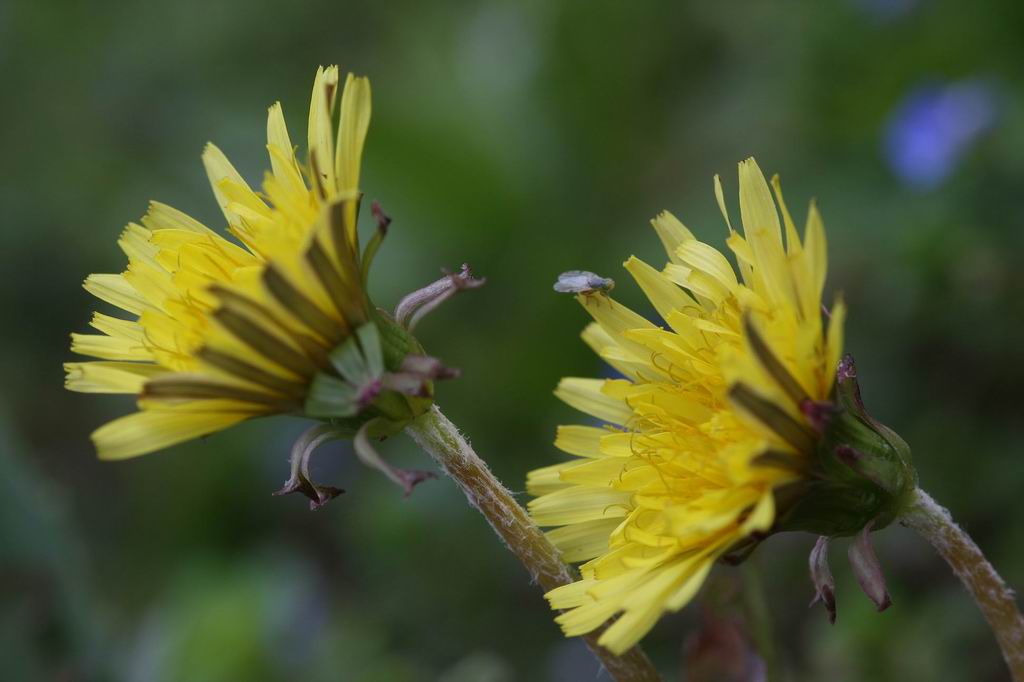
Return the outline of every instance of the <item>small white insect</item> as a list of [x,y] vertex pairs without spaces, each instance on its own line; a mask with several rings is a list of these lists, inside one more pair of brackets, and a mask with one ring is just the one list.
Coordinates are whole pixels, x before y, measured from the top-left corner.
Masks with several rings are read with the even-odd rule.
[[592,272],[575,270],[561,273],[553,287],[556,292],[565,293],[577,293],[587,295],[598,293],[606,295],[615,287],[614,279],[602,277]]

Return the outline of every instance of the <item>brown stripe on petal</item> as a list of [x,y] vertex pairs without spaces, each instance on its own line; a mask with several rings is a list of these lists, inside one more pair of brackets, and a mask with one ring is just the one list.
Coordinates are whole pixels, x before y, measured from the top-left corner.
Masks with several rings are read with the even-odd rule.
[[314,239],[306,253],[306,259],[311,269],[331,299],[337,311],[345,320],[349,327],[353,326],[353,320],[357,324],[362,321],[363,316],[360,302],[362,292],[346,284],[330,260],[322,244],[319,239]]
[[278,317],[272,310],[240,293],[218,285],[210,286],[210,292],[219,299],[223,306],[232,308],[247,317],[255,317],[264,319],[273,327],[296,343],[309,358],[321,369],[326,369],[330,367],[326,348],[309,335],[295,331]]
[[327,193],[323,183],[323,179],[317,159],[316,149],[310,149],[309,156],[309,160],[311,168],[311,173],[313,181],[313,185],[316,190],[318,198],[322,200],[326,199]]
[[213,313],[213,317],[237,338],[268,360],[305,377],[312,376],[318,369],[310,358],[294,349],[263,329],[246,316],[226,303]]
[[749,387],[741,383],[737,383],[730,388],[728,394],[730,399],[757,419],[781,438],[800,452],[810,452],[814,450],[816,440],[814,432],[790,416],[783,408],[759,395]]
[[801,456],[778,450],[767,449],[753,458],[750,463],[754,466],[781,469],[798,473],[805,474],[808,469],[808,464]]
[[332,81],[325,78],[324,81],[324,86],[327,102],[328,113],[329,112],[333,114],[335,101],[335,95],[337,91],[337,80]]
[[[354,245],[350,242],[349,234],[355,234],[355,226],[350,224],[352,219],[358,212],[358,199],[346,199],[329,204],[327,216],[332,240],[337,261],[343,276],[359,277],[359,273],[353,249]],[[348,210],[351,205],[352,211]]]
[[308,388],[303,384],[285,379],[226,353],[207,347],[202,347],[197,354],[198,358],[227,373],[246,381],[263,386],[297,400],[304,399]]
[[228,384],[199,375],[171,375],[152,379],[146,382],[140,395],[140,399],[192,399],[196,400],[213,399],[225,399],[266,406],[282,411],[288,411],[298,406],[297,402],[283,397]]
[[746,314],[743,318],[744,330],[754,353],[761,365],[785,393],[793,399],[798,405],[809,398],[805,390],[776,356],[754,325],[750,315]]
[[302,292],[273,264],[267,264],[262,277],[264,284],[275,299],[286,309],[324,339],[332,344],[336,342],[341,336],[338,323],[331,319],[312,301]]
[[345,211],[346,201],[337,201],[330,204],[327,209],[328,219],[328,223],[332,239],[332,243],[337,251],[340,251],[339,246],[348,243],[346,224],[347,223],[346,216],[347,212]]

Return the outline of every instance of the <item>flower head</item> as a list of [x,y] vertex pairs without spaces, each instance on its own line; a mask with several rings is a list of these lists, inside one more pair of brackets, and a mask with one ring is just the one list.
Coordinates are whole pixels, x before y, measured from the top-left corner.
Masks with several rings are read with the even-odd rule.
[[[336,428],[353,432],[374,420],[373,435],[383,435],[430,406],[431,380],[446,374],[440,365],[420,356],[422,349],[402,326],[372,306],[365,290],[367,272],[389,221],[374,207],[379,229],[361,254],[356,226],[360,202],[360,164],[371,113],[369,80],[349,74],[339,95],[339,69],[332,67],[317,70],[309,112],[307,160],[299,161],[278,102],[269,108],[266,144],[271,166],[259,192],[251,188],[216,145],[208,144],[202,159],[231,236],[223,236],[172,207],[154,201],[140,224],[130,223],[118,243],[129,259],[123,274],[93,274],[84,281],[87,291],[120,310],[116,316],[98,312],[91,319],[95,334],[72,334],[72,351],[100,360],[66,363],[67,388],[79,392],[137,394],[139,411],[101,426],[92,436],[101,458],[120,459],[149,452],[216,431],[256,416],[290,412],[328,421]],[[340,124],[332,125],[340,98]]]
[[[715,178],[715,192],[729,232],[726,242],[738,264],[738,274],[724,254],[698,239],[667,211],[651,221],[670,258],[661,271],[632,256],[624,265],[668,327],[658,326],[599,292],[585,292],[577,298],[595,320],[583,333],[583,340],[623,377],[611,379],[565,378],[555,392],[560,399],[604,424],[559,427],[555,445],[576,459],[530,472],[531,514],[540,526],[558,526],[548,534],[569,561],[583,561],[580,581],[547,594],[553,608],[567,610],[557,618],[568,636],[589,632],[619,614],[601,637],[601,644],[620,654],[638,641],[665,611],[679,610],[697,593],[714,561],[728,554],[742,555],[768,533],[790,523],[830,535],[852,533],[864,526],[865,505],[859,504],[848,524],[836,527],[833,516],[814,520],[815,507],[800,504],[811,497],[828,498],[836,485],[825,469],[839,458],[821,446],[840,409],[830,402],[842,350],[845,310],[841,299],[823,316],[822,295],[826,272],[826,244],[821,216],[812,202],[802,240],[784,202],[777,177],[772,180],[775,197],[753,158],[739,164],[739,198],[742,233],[732,228],[720,181]],[[854,472],[857,486],[866,479]]]

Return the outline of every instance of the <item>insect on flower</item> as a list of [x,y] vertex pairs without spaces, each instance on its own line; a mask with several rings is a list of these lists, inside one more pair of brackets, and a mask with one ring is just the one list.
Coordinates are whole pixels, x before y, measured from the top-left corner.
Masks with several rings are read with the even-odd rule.
[[562,293],[575,293],[590,296],[596,293],[606,295],[613,290],[615,283],[613,279],[602,277],[592,272],[574,270],[561,273],[553,287],[554,291]]

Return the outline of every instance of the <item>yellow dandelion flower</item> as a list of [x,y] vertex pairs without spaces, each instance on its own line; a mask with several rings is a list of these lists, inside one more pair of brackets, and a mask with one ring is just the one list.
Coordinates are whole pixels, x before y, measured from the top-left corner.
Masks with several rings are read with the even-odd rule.
[[[753,158],[739,164],[739,198],[742,233],[732,228],[720,181],[715,177],[715,192],[729,232],[726,242],[738,264],[738,274],[723,253],[698,239],[667,211],[651,221],[670,259],[661,271],[633,256],[624,265],[668,327],[661,327],[614,301],[606,293],[611,284],[579,289],[578,299],[594,320],[583,333],[583,341],[625,378],[606,379],[565,378],[555,392],[560,399],[604,424],[560,426],[555,445],[575,459],[529,473],[530,513],[539,525],[558,527],[548,533],[567,561],[580,562],[582,579],[547,595],[567,636],[585,634],[618,615],[599,641],[614,653],[624,652],[644,636],[665,611],[677,611],[694,597],[716,559],[756,543],[782,516],[780,492],[809,477],[843,345],[844,305],[837,300],[825,322],[821,302],[827,267],[825,236],[821,216],[812,202],[802,240],[784,202],[777,177],[772,180],[775,196]],[[568,273],[560,291],[582,274],[603,281],[591,273]]]
[[[177,209],[154,201],[139,224],[129,223],[118,243],[129,261],[123,274],[90,274],[84,285],[89,292],[120,310],[118,315],[95,312],[91,324],[97,334],[72,334],[72,351],[99,360],[67,363],[67,388],[76,392],[137,394],[139,411],[101,426],[92,436],[101,459],[120,459],[146,453],[226,428],[251,417],[283,413],[302,414],[355,430],[372,418],[397,424],[429,407],[430,379],[442,376],[437,363],[405,361],[421,349],[402,327],[371,305],[364,288],[368,269],[387,224],[378,214],[380,229],[361,254],[356,224],[361,197],[359,186],[361,159],[371,114],[370,83],[349,73],[339,94],[339,70],[333,67],[317,69],[308,117],[308,158],[300,164],[279,103],[269,107],[266,144],[271,166],[259,191],[252,189],[217,146],[209,144],[201,156],[216,199],[225,218],[229,235],[224,237]],[[333,121],[340,98],[340,120],[336,130]]]

